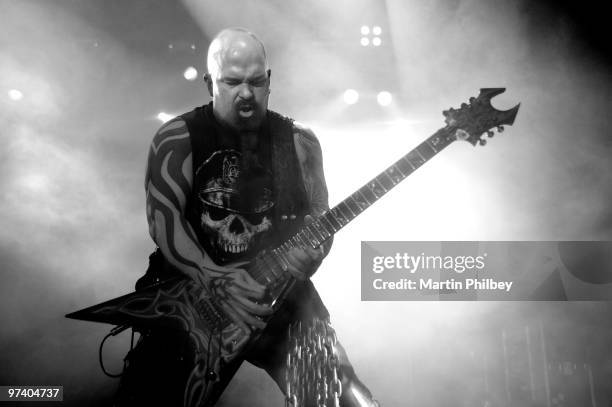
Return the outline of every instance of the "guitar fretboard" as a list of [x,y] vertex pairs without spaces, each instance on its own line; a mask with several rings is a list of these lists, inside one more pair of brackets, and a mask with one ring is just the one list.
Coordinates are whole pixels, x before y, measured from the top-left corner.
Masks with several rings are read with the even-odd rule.
[[296,233],[276,248],[266,252],[257,257],[257,263],[250,271],[253,277],[259,282],[266,285],[273,284],[277,281],[286,277],[283,270],[288,264],[287,254],[292,248],[309,246],[315,249],[328,240],[336,233],[421,166],[454,141],[455,137],[451,136],[445,128],[439,130],[419,145],[334,207],[316,218],[312,223],[304,226]]

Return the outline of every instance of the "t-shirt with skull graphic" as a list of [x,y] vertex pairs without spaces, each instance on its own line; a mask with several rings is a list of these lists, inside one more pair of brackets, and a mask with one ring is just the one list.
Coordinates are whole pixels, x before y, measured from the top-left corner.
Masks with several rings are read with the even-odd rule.
[[273,199],[272,174],[270,162],[269,143],[263,135],[251,135],[250,143],[245,136],[230,133],[217,127],[218,131],[223,134],[219,149],[213,152],[195,170],[194,191],[194,207],[197,213],[192,222],[198,220],[198,235],[200,242],[214,261],[220,264],[249,259],[265,246],[267,237],[273,233],[273,215],[274,203]]

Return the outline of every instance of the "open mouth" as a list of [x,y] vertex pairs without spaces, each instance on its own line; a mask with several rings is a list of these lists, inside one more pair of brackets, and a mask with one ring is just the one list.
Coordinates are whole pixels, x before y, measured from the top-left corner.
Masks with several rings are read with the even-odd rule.
[[254,108],[252,105],[248,104],[244,104],[240,106],[239,107],[238,112],[241,117],[251,117],[254,113]]

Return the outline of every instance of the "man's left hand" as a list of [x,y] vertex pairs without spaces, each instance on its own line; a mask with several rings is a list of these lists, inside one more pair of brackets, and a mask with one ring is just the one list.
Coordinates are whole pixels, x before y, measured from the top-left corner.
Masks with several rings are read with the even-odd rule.
[[[325,256],[323,246],[319,246],[318,248],[314,249],[309,246],[305,247],[294,248],[289,251],[286,257],[289,262],[289,265],[286,270],[295,278],[299,280],[306,280],[313,274],[319,266]],[[311,215],[306,215],[304,220],[306,225],[314,220]]]

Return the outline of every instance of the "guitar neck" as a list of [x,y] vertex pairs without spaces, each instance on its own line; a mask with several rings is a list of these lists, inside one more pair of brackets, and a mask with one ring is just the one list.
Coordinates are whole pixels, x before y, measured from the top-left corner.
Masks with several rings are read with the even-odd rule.
[[272,284],[284,275],[283,269],[288,263],[286,255],[292,248],[309,246],[316,249],[385,194],[455,140],[455,137],[451,136],[446,128],[442,128],[348,197],[331,209],[320,215],[311,223],[306,225],[275,249],[263,253],[257,257],[261,265],[250,272],[256,280],[263,284]]
[[446,130],[441,129],[379,174],[330,210],[321,215],[312,223],[303,227],[297,235],[307,240],[310,246],[315,247],[319,245],[320,240],[318,236],[322,235],[330,237],[359,215],[397,185],[447,146],[454,140],[446,135]]

